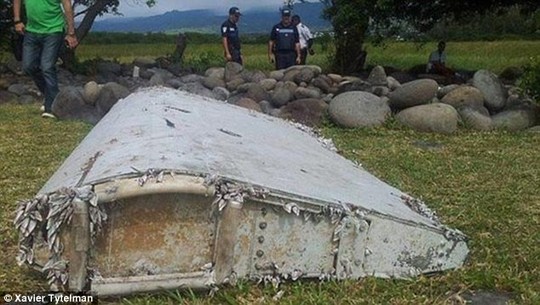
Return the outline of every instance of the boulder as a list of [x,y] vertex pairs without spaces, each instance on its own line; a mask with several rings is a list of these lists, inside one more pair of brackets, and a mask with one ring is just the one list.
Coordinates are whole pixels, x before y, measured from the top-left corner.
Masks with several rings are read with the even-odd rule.
[[367,82],[374,86],[387,86],[388,84],[387,76],[385,71],[383,67],[378,65],[373,68],[370,73],[368,77]]
[[3,90],[0,90],[0,105],[3,104],[11,102],[16,100],[17,96],[17,95],[11,92]]
[[245,96],[253,100],[258,103],[259,102],[263,100],[267,100],[271,99],[269,94],[262,86],[257,83],[252,83],[249,87]]
[[226,63],[224,70],[224,75],[222,78],[227,82],[228,82],[237,77],[244,70],[243,66],[238,63],[230,61]]
[[211,90],[215,88],[216,87],[225,87],[226,85],[223,79],[222,78],[218,78],[214,76],[208,76],[203,79],[202,83],[204,86],[205,87]]
[[90,105],[95,105],[96,101],[98,98],[101,90],[101,86],[99,85],[94,81],[89,81],[91,82],[86,83],[83,88],[83,98],[86,103]]
[[536,116],[534,112],[530,109],[516,109],[514,110],[509,110],[503,111],[492,116],[493,124],[496,129],[502,129],[512,131],[517,131],[524,130],[535,125],[536,123]]
[[245,97],[243,98],[242,98],[235,103],[235,105],[252,110],[259,112],[262,112],[261,106],[255,101],[252,99]]
[[319,99],[308,98],[302,99],[295,100],[291,102],[285,106],[281,108],[280,115],[281,118],[288,119],[293,121],[298,122],[311,127],[317,127],[321,125],[327,109],[328,105],[323,101]]
[[402,86],[391,92],[390,92],[388,96],[390,100],[390,106],[397,109],[402,109],[414,106],[419,105],[425,104],[431,101],[437,94],[438,88],[438,84],[436,81],[429,79],[421,79],[413,81],[403,84]]
[[455,108],[449,105],[441,103],[414,106],[403,110],[396,115],[396,119],[402,124],[411,128],[416,131],[449,134],[456,132],[458,123],[459,116]]
[[487,70],[479,70],[474,74],[473,79],[473,86],[479,89],[483,93],[485,101],[486,106],[489,110],[493,112],[497,112],[503,109],[507,98],[505,90],[502,83],[495,74]]
[[488,113],[483,112],[480,110],[478,110],[482,108],[476,108],[469,106],[463,106],[458,108],[458,112],[465,127],[475,130],[480,131],[488,131],[494,128],[493,122],[491,118]]
[[129,90],[125,87],[117,83],[111,82],[104,85],[103,86],[97,99],[95,103],[98,114],[102,117],[107,113],[118,100],[124,98],[130,94]]
[[95,124],[100,120],[102,116],[98,114],[97,109],[85,102],[83,97],[82,88],[69,86],[61,89],[52,106],[52,112],[60,119],[64,119],[81,120],[91,124]]
[[329,105],[329,114],[333,122],[343,127],[352,128],[377,126],[383,124],[390,115],[391,111],[387,103],[379,97],[368,92],[360,91],[351,91],[340,94],[333,98]]
[[445,95],[441,100],[442,103],[448,104],[456,108],[456,109],[462,106],[471,106],[472,108],[476,108],[483,107],[484,103],[484,97],[481,91],[475,87],[469,86],[459,86]]
[[293,94],[284,86],[280,86],[275,89],[271,95],[270,102],[271,100],[272,105],[279,108],[280,107],[285,105],[290,101],[293,99]]

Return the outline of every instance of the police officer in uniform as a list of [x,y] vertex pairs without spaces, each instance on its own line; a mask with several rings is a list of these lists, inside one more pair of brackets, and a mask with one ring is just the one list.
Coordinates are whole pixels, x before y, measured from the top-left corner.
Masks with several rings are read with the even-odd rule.
[[268,46],[268,55],[271,62],[275,62],[277,70],[287,68],[296,64],[300,64],[301,60],[300,50],[299,35],[297,27],[292,24],[291,19],[291,13],[290,9],[283,9],[281,22],[275,25],[272,29]]
[[241,15],[239,8],[235,7],[231,7],[229,10],[229,17],[221,26],[222,42],[226,61],[233,61],[243,65],[243,59],[241,53],[241,45],[238,31],[237,24]]

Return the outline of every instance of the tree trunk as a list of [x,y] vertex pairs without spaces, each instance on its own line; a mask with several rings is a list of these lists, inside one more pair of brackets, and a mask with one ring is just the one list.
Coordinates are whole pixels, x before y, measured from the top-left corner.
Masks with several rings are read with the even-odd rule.
[[359,27],[354,28],[350,28],[340,31],[336,31],[335,41],[336,51],[333,65],[335,70],[345,74],[354,74],[363,71],[367,54],[363,47],[363,42],[362,37],[364,37],[364,31]]
[[176,39],[176,48],[172,56],[172,62],[175,63],[183,63],[183,55],[185,50],[187,46],[187,38],[184,33],[179,33]]
[[[79,43],[83,40],[90,30],[94,22],[96,17],[109,5],[113,4],[114,0],[97,0],[93,5],[89,7],[83,19],[79,25],[76,29],[76,35]],[[63,62],[63,66],[68,70],[72,70],[73,66],[75,62],[75,50],[66,48],[65,48],[64,52],[61,52],[60,56]]]

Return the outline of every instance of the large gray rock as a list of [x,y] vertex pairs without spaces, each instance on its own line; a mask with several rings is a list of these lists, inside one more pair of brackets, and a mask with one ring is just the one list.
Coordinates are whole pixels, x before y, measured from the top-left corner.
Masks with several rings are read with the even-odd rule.
[[294,81],[299,84],[300,83],[304,82],[305,83],[310,83],[315,76],[316,76],[316,72],[312,69],[307,67],[306,68],[302,68],[298,74],[296,74]]
[[461,86],[457,84],[451,84],[442,87],[438,90],[437,95],[438,98],[441,99],[447,94],[453,90]]
[[215,99],[225,101],[229,98],[230,94],[230,93],[226,88],[220,87],[215,87],[212,91],[214,95]]
[[189,83],[185,83],[181,85],[178,89],[179,90],[185,91],[194,94],[206,97],[213,98],[214,98],[214,96],[213,92],[209,89],[205,87],[199,82],[191,82]]
[[263,72],[259,70],[251,71],[244,70],[242,73],[242,76],[246,82],[249,82],[258,83],[263,80],[267,78],[266,74]]
[[97,113],[97,109],[84,101],[82,92],[82,88],[69,86],[61,89],[52,106],[53,113],[60,119],[64,119],[81,120],[91,124],[96,124],[102,116]]
[[474,87],[470,86],[460,86],[451,91],[444,96],[441,100],[442,103],[448,104],[456,108],[456,109],[462,106],[470,106],[474,108],[478,108],[484,106],[484,96],[480,90]]
[[244,79],[241,77],[239,76],[231,80],[226,83],[226,88],[231,91],[235,91],[236,90],[242,85],[246,83]]
[[269,94],[262,86],[257,83],[252,83],[249,87],[245,96],[253,100],[258,103],[259,102],[264,100],[268,100],[270,99],[270,95]]
[[278,81],[279,81],[283,80],[284,76],[284,72],[281,70],[270,71],[269,77],[274,79]]
[[535,125],[536,123],[536,115],[532,110],[528,109],[516,109],[514,110],[509,110],[501,112],[492,116],[493,124],[496,129],[502,129],[512,131],[517,131],[526,129]]
[[479,70],[474,74],[473,79],[473,86],[479,89],[483,93],[485,100],[486,107],[491,111],[495,112],[499,111],[504,108],[506,99],[507,99],[506,91],[504,88],[502,83],[495,74],[487,70]]
[[305,99],[309,98],[314,99],[318,99],[321,97],[321,93],[319,89],[314,87],[309,87],[305,88],[303,87],[299,87],[295,90],[294,95],[296,99]]
[[297,75],[300,74],[300,70],[298,69],[294,69],[290,70],[286,70],[288,71],[284,72],[284,76],[282,80],[285,81],[295,81]]
[[223,67],[211,67],[205,71],[205,76],[208,77],[212,77],[216,78],[221,79],[223,80],[225,75],[225,68]]
[[180,81],[184,83],[197,82],[202,82],[204,78],[203,76],[196,74],[190,74],[180,77]]
[[393,77],[392,76],[388,76],[387,79],[387,85],[391,92],[392,91],[393,91],[400,87],[401,87],[401,83]]
[[7,91],[12,93],[18,96],[26,95],[30,94],[30,91],[28,86],[24,84],[20,83],[16,83],[9,86]]
[[489,114],[484,113],[478,109],[483,109],[481,108],[476,108],[469,106],[458,107],[458,112],[465,127],[475,130],[482,131],[488,131],[494,128],[493,122]]
[[269,91],[274,89],[276,85],[277,82],[278,81],[272,78],[267,78],[260,81],[259,80],[259,84],[266,90]]
[[452,134],[457,130],[458,120],[459,116],[455,108],[449,105],[441,103],[437,103],[433,104],[421,105],[408,108],[403,110],[396,115],[397,120],[401,123],[417,131],[426,132],[430,132],[446,134]]
[[262,112],[261,106],[255,101],[253,99],[245,97],[243,97],[234,103],[235,105],[252,110],[259,112]]
[[324,117],[326,113],[328,106],[323,100],[317,99],[308,98],[306,99],[301,99],[295,100],[291,102],[285,106],[281,108],[280,115],[281,118],[287,119],[304,124],[305,125],[313,127],[317,127],[321,125]]
[[238,63],[230,61],[226,63],[224,71],[224,80],[227,82],[235,78],[244,70],[243,66]]
[[129,90],[125,87],[117,83],[111,82],[104,85],[103,86],[97,99],[95,103],[98,113],[101,117],[105,115],[112,107],[117,101],[126,97],[130,94]]
[[351,128],[377,126],[383,124],[390,115],[391,114],[391,110],[387,103],[379,97],[368,92],[360,91],[351,91],[340,94],[333,98],[329,105],[329,113],[332,120],[337,124],[343,127]]
[[326,93],[330,93],[332,90],[332,80],[328,77],[324,75],[320,75],[312,80],[311,84],[316,87],[322,90],[322,92]]
[[205,78],[204,77],[202,84],[207,88],[211,90],[215,88],[216,87],[226,87],[226,85],[223,79],[222,78],[218,78],[214,76],[210,76]]
[[17,96],[17,95],[8,91],[2,90],[0,90],[0,105],[2,104],[11,102],[16,100]]
[[338,87],[335,93],[337,95],[341,94],[345,92],[354,91],[362,91],[371,92],[373,86],[369,83],[360,79],[354,79],[352,80],[345,80],[339,83]]
[[395,108],[400,109],[411,107],[413,106],[425,104],[431,101],[437,94],[438,88],[438,84],[436,81],[429,79],[421,79],[413,81],[404,84],[400,87],[393,91],[389,93],[390,105]]
[[368,77],[367,82],[368,82],[374,86],[386,86],[388,85],[387,76],[385,71],[383,67],[378,65],[373,68],[370,73]]
[[100,85],[98,85],[95,81],[91,81],[87,83],[86,83],[83,88],[83,97],[86,103],[90,104],[91,105],[95,105],[96,102],[99,96],[101,89],[102,89]]
[[274,108],[270,102],[268,101],[260,101],[259,104],[263,113],[268,114],[270,114]]
[[284,86],[280,86],[282,87],[277,87],[273,92],[271,96],[270,100],[273,106],[278,107],[278,108],[285,105],[290,101],[293,99],[293,94]]

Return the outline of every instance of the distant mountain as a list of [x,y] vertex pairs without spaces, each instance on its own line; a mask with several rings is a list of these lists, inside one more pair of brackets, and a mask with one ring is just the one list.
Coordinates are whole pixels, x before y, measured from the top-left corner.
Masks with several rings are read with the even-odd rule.
[[[120,17],[107,19],[95,22],[91,31],[114,32],[173,32],[188,31],[208,33],[219,33],[219,28],[221,24],[228,16],[216,13],[212,10],[198,10],[180,11],[174,10],[163,14],[146,17],[124,18]],[[239,23],[239,28],[242,33],[269,33],[273,25],[279,22],[280,18],[279,9],[274,9],[265,8],[244,11]],[[294,6],[294,14],[300,15],[303,23],[310,27],[311,31],[320,31],[332,29],[329,22],[321,18],[322,11],[325,6],[319,2],[307,3],[299,3]]]

